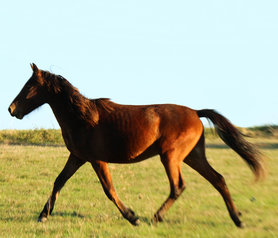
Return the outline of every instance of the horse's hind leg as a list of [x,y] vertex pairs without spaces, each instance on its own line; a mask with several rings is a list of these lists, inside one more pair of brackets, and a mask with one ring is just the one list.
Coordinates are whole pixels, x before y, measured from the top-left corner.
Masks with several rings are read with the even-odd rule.
[[93,161],[91,163],[103,187],[104,191],[107,196],[117,207],[120,211],[124,218],[125,218],[133,225],[139,225],[139,220],[138,218],[132,210],[126,207],[125,206],[118,197],[113,186],[112,180],[108,167],[107,163],[102,161]]
[[187,164],[195,170],[211,183],[219,192],[222,196],[224,200],[230,215],[236,226],[241,227],[242,227],[242,224],[238,216],[241,214],[237,211],[237,210],[233,202],[227,186],[223,177],[223,176],[213,169],[208,162],[206,158],[205,154],[204,135],[203,134],[200,140],[196,146],[192,151],[186,158],[184,161]]
[[177,199],[181,194],[185,188],[185,183],[181,173],[181,162],[175,159],[174,154],[174,152],[170,152],[163,155],[161,155],[161,160],[165,168],[170,184],[170,195],[154,215],[154,222],[159,222],[163,220],[164,215]]
[[85,163],[81,161],[73,155],[71,154],[63,170],[62,171],[55,180],[53,190],[50,197],[46,203],[38,219],[39,222],[43,222],[47,220],[47,216],[51,214],[54,207],[55,202],[58,196],[59,192],[62,188],[68,179]]

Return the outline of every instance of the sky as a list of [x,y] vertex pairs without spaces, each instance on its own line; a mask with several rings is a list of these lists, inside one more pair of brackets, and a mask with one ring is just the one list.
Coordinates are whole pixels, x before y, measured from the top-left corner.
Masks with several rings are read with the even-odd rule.
[[89,0],[72,1],[58,0],[41,1],[35,0],[12,0],[0,2],[0,60],[1,65],[0,76],[0,129],[23,129],[60,128],[49,106],[46,104],[20,120],[10,117],[7,108],[32,74],[30,63],[34,63],[41,69],[64,76],[87,97],[92,98],[105,97],[122,104],[148,104],[167,103],[180,104],[196,109],[210,108],[215,109],[232,121],[235,125],[243,127],[278,124],[278,13],[278,0],[236,0],[232,1],[218,0],[174,1],[136,0],[105,0],[101,1]]

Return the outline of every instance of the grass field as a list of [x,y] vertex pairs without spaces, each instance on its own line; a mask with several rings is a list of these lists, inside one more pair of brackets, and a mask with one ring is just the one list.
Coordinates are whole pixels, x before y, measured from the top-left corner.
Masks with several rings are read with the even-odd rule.
[[183,173],[187,186],[185,191],[166,215],[164,222],[157,225],[151,223],[152,216],[169,194],[169,184],[163,167],[157,157],[142,162],[137,164],[125,165],[110,164],[110,168],[117,192],[122,201],[134,210],[140,218],[141,222],[140,227],[134,227],[124,220],[114,205],[107,199],[93,170],[89,164],[85,164],[68,182],[62,191],[57,201],[53,214],[46,223],[37,223],[37,218],[50,193],[55,179],[63,167],[69,154],[64,146],[40,146],[0,144],[0,237],[153,237],[259,237],[278,237],[278,175],[278,139],[270,139],[264,138],[255,140],[265,154],[268,168],[268,176],[264,182],[253,183],[253,176],[250,170],[240,158],[231,150],[227,148],[217,139],[209,139],[208,144],[207,155],[214,168],[224,176],[236,205],[242,213],[242,219],[245,224],[245,229],[238,229],[230,219],[222,198],[212,186],[193,170],[183,164]]

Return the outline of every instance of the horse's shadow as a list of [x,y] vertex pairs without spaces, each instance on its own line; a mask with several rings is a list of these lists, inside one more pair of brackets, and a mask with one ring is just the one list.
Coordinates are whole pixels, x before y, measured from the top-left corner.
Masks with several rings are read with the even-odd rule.
[[142,223],[143,223],[149,226],[153,225],[153,223],[151,219],[147,217],[139,216],[137,217],[139,217],[139,221]]
[[[54,217],[56,216],[61,217],[65,217],[78,218],[85,219],[87,216],[84,215],[76,212],[77,211],[70,212],[64,211],[60,211],[62,212],[54,212],[50,215]],[[142,216],[138,216],[138,217],[140,221],[140,223],[146,224],[146,225],[150,226],[154,225],[154,224],[150,218]],[[121,219],[125,220],[124,218]],[[127,223],[129,222],[127,221],[126,221]],[[37,217],[37,214],[36,215]]]
[[85,217],[85,215],[83,215],[79,213],[78,213],[75,211],[71,212],[63,211],[61,212],[55,212],[52,214],[50,215],[53,216],[68,217],[82,218],[83,220]]

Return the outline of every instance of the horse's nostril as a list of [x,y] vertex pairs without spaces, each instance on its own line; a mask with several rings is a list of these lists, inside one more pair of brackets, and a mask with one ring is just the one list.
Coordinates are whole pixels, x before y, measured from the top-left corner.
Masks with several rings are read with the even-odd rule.
[[13,102],[9,107],[8,110],[12,116],[13,116],[13,115],[15,111],[16,106],[15,105]]

